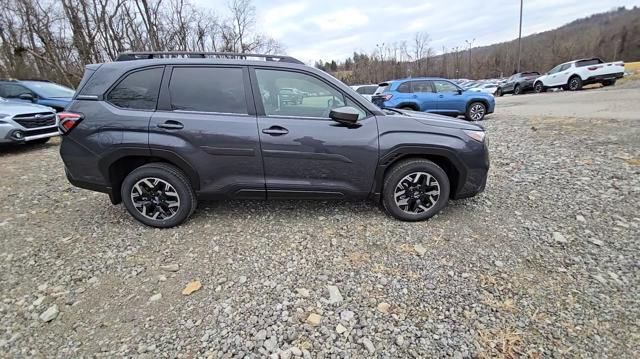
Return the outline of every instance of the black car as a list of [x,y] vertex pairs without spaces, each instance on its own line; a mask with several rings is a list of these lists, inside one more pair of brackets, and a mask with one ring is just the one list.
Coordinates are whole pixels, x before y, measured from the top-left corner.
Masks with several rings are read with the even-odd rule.
[[514,95],[518,95],[524,93],[528,91],[532,91],[535,80],[540,76],[540,73],[534,71],[528,72],[517,73],[513,75],[497,88],[495,95],[500,96],[510,93]]
[[[78,187],[108,193],[113,204],[123,203],[133,217],[145,224],[156,227],[170,227],[180,224],[195,211],[197,199],[371,199],[382,202],[389,214],[401,220],[414,221],[430,218],[446,206],[448,200],[473,196],[485,188],[489,159],[484,129],[479,125],[436,115],[397,110],[382,110],[366,100],[340,81],[291,57],[284,56],[217,53],[127,53],[110,63],[88,65],[78,91],[66,112],[59,114],[62,139],[60,151],[69,181]],[[274,95],[286,88],[296,88],[309,94],[303,104],[283,103]]]

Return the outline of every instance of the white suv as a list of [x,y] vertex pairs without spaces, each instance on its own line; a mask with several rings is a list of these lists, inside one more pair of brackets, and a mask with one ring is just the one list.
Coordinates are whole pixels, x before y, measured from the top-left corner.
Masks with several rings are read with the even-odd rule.
[[585,85],[596,83],[600,83],[605,86],[610,86],[615,84],[616,80],[624,76],[624,62],[614,62],[604,63],[604,61],[598,58],[588,58],[569,62],[558,65],[545,74],[537,78],[534,84],[534,89],[536,93],[544,92],[548,89],[553,88],[562,88],[565,90],[575,91],[579,90]]
[[15,143],[45,143],[52,137],[59,135],[57,124],[57,118],[55,110],[49,107],[34,104],[14,102],[6,100],[0,97],[0,144]]

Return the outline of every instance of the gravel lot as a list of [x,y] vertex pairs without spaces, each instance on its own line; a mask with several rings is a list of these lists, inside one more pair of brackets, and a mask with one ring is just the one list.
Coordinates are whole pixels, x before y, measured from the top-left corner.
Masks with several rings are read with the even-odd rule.
[[[554,99],[542,107],[552,117],[517,115],[517,106],[506,107],[485,121],[491,139],[492,165],[487,192],[476,198],[453,202],[443,213],[426,223],[403,223],[387,217],[371,202],[236,202],[202,203],[190,222],[173,230],[148,229],[133,221],[122,206],[111,206],[107,196],[73,188],[64,177],[57,144],[0,150],[0,357],[209,357],[216,358],[239,357],[419,357],[638,357],[640,350],[640,204],[640,117],[617,116],[614,110],[625,107],[629,98],[640,99],[640,89],[627,89],[624,96],[607,97],[608,117],[581,115],[559,116],[554,106],[557,94],[579,107],[581,98],[609,90],[517,97],[517,101]],[[189,295],[181,294],[188,283],[198,280],[202,287]]]

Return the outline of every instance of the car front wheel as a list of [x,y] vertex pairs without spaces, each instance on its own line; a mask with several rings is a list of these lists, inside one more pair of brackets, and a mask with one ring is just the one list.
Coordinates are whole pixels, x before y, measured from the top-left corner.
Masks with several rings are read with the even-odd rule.
[[473,102],[468,106],[467,111],[465,115],[467,120],[472,121],[480,121],[485,118],[486,111],[486,107],[483,103],[479,102]]
[[581,89],[583,84],[581,78],[578,76],[574,76],[570,78],[568,83],[567,86],[570,91],[577,91]]
[[394,166],[385,177],[383,192],[383,205],[385,209],[391,216],[404,221],[421,221],[432,217],[446,206],[449,198],[450,186],[449,179],[441,167],[431,161],[422,159],[409,159],[401,162]]
[[534,91],[537,93],[541,93],[546,92],[546,88],[545,87],[542,83],[543,82],[536,82],[534,86]]
[[519,85],[516,85],[514,88],[513,94],[516,95],[520,95],[521,93],[521,89]]
[[501,97],[503,96],[503,93],[501,88],[498,88],[495,93],[496,96]]
[[189,181],[182,171],[171,165],[164,163],[150,163],[133,170],[124,180],[121,187],[121,195],[125,206],[130,214],[140,222],[151,227],[168,228],[176,226],[182,223],[194,212],[197,205],[196,196]]

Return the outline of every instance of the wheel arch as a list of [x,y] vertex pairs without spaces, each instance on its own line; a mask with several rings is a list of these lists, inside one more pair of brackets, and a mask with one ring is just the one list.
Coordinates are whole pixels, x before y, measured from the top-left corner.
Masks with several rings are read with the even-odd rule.
[[187,177],[193,189],[197,191],[200,187],[200,181],[198,173],[194,168],[178,155],[170,151],[162,150],[154,150],[150,153],[148,149],[121,149],[104,157],[99,161],[99,165],[104,177],[111,186],[110,196],[112,203],[116,204],[121,202],[120,188],[125,177],[133,170],[145,164],[155,162],[160,162],[172,165],[181,170]]
[[459,189],[462,187],[466,173],[461,162],[452,151],[444,148],[422,147],[414,147],[412,146],[399,148],[393,151],[381,158],[377,169],[374,184],[373,193],[375,201],[380,201],[385,177],[392,168],[402,161],[410,159],[424,159],[432,161],[444,170],[449,180],[451,189],[449,198],[454,198]]
[[415,111],[420,111],[420,106],[415,102],[403,102],[396,106],[396,108],[410,107]]

